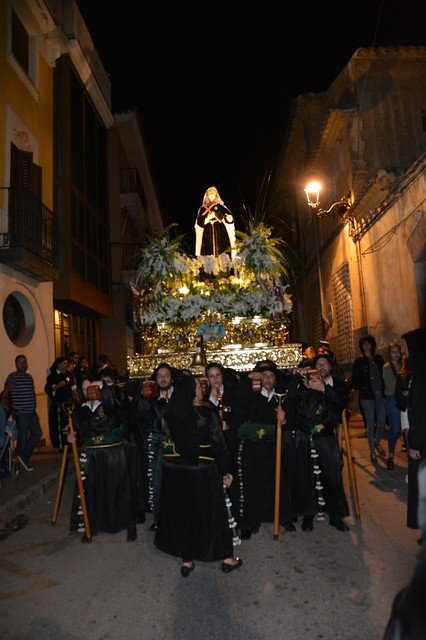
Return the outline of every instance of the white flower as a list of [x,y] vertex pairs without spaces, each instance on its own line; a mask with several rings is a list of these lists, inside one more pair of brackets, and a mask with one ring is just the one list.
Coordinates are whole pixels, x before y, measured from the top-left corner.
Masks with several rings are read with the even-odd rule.
[[[285,269],[282,264],[283,256],[277,248],[278,240],[271,237],[271,230],[261,223],[256,227],[251,226],[251,234],[239,234],[238,252],[233,262],[226,252],[217,257],[211,256],[190,257],[177,250],[180,242],[169,240],[167,229],[159,239],[151,239],[147,247],[141,250],[141,259],[137,274],[136,284],[129,284],[135,299],[135,311],[140,315],[139,322],[149,324],[168,321],[183,322],[196,319],[206,312],[245,317],[281,315],[290,313],[292,309],[291,299],[281,281],[281,276]],[[214,277],[207,279],[198,279],[201,271]],[[183,290],[189,294],[182,295]],[[230,274],[232,268],[235,274]]]

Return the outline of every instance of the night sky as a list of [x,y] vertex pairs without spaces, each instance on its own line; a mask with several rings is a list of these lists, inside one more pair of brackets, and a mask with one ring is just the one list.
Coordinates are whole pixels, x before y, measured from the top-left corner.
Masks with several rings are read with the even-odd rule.
[[114,113],[139,108],[166,225],[177,221],[179,233],[187,233],[188,242],[193,243],[193,227],[197,211],[207,187],[216,186],[224,202],[234,214],[237,228],[242,228],[241,214],[244,209],[255,210],[264,178],[274,170],[286,127],[291,102],[298,94],[325,91],[358,47],[370,47],[426,44],[425,25],[426,12],[424,0],[356,0],[351,3],[338,2],[318,3],[316,8],[305,2],[270,2],[244,3],[234,0],[195,3],[158,0],[79,0],[78,4],[105,67],[111,78]]

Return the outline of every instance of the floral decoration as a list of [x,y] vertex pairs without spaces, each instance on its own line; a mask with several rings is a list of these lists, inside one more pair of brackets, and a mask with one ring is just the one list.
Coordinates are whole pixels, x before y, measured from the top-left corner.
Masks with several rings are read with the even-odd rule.
[[279,248],[279,240],[271,237],[272,230],[262,223],[250,226],[249,233],[237,232],[236,256],[233,261],[227,252],[217,256],[207,256],[191,257],[180,250],[181,237],[171,239],[169,226],[159,238],[148,238],[148,245],[141,250],[135,283],[131,283],[135,304],[135,319],[138,326],[163,322],[183,322],[214,314],[245,317],[287,315],[292,311],[292,301],[282,280],[286,273],[286,259]]

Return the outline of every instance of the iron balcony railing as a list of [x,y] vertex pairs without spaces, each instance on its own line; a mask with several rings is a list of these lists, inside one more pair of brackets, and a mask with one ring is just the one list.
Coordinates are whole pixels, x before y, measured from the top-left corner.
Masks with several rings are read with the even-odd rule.
[[2,189],[8,191],[8,231],[0,234],[0,249],[22,248],[30,251],[52,267],[57,269],[58,261],[57,251],[58,243],[58,223],[56,215],[31,193],[28,189],[9,187],[3,187]]
[[142,205],[146,209],[147,205],[147,201],[145,192],[138,172],[136,168],[120,168],[120,193],[136,193],[139,195]]

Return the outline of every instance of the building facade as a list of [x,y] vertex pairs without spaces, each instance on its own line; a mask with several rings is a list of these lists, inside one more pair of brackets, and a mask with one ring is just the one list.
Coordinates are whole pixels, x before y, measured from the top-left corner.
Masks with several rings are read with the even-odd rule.
[[[341,367],[349,371],[358,351],[359,336],[368,333],[375,335],[379,350],[385,353],[388,343],[399,338],[405,331],[424,325],[426,289],[425,265],[426,125],[426,47],[399,47],[382,49],[358,49],[328,89],[322,93],[301,95],[293,103],[272,194],[273,207],[281,220],[280,231],[294,251],[294,295],[293,338],[318,346],[319,339],[328,339]],[[321,202],[316,208],[308,206],[304,189],[312,178],[322,181]],[[348,206],[332,206],[348,197]]]
[[[162,222],[140,123],[134,112],[126,118],[133,126],[133,140],[122,133],[124,117],[113,115],[111,103],[111,84],[74,0],[9,0],[0,3],[0,41],[5,43],[0,52],[0,221],[0,300],[3,318],[0,328],[2,359],[0,366],[0,387],[14,367],[15,356],[22,353],[27,356],[36,387],[38,412],[46,436],[48,403],[43,389],[49,368],[57,356],[77,351],[94,362],[101,353],[107,353],[125,367],[126,357],[137,349],[130,310],[129,268],[135,265],[129,261],[129,252],[143,244],[143,233],[162,231]],[[130,201],[125,211],[122,189]],[[116,250],[117,242],[121,247],[120,256]]]

